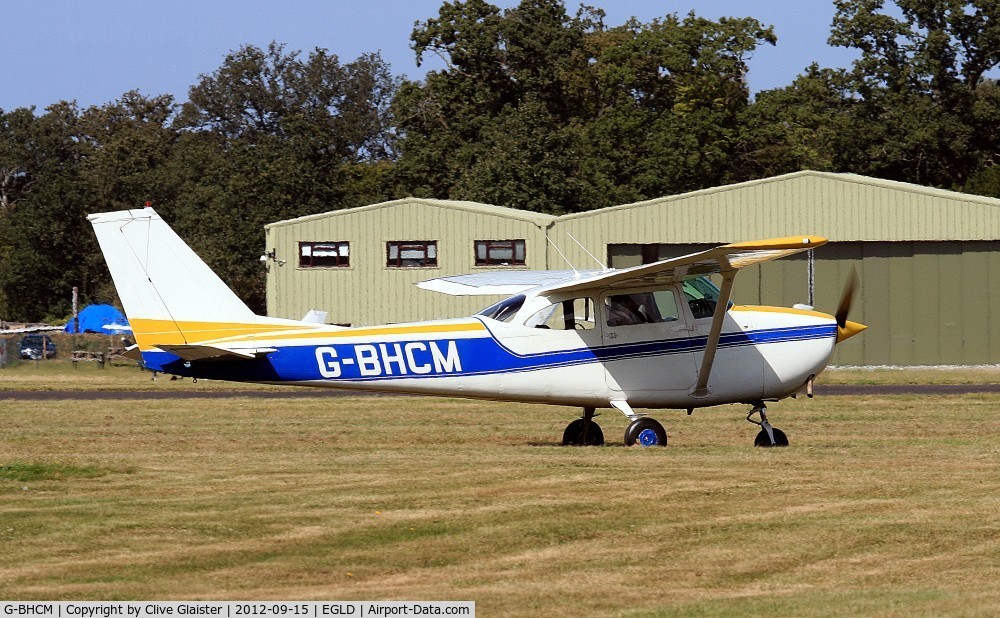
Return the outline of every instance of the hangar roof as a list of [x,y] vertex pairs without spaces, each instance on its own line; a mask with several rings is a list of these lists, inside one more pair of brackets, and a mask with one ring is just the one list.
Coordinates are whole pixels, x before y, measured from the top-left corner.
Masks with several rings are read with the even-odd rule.
[[[803,234],[816,234],[839,241],[1000,240],[1000,199],[991,198],[858,175],[810,171],[802,171],[769,178],[718,187],[560,217],[559,225],[619,229],[627,236],[637,236],[635,242],[710,243]],[[655,216],[649,217],[649,209],[656,210]]]
[[895,241],[1000,240],[1000,199],[980,196],[857,175],[814,171],[801,171],[788,174],[558,217],[541,213],[467,201],[442,200],[412,197],[349,209],[331,211],[267,224],[266,229],[383,209],[402,208],[416,204],[529,222],[543,228],[556,224],[584,237],[595,234],[605,237],[610,230],[624,241],[668,243],[717,243],[804,234],[822,235],[832,241]]
[[330,211],[276,222],[265,225],[265,229],[287,225],[307,222],[313,220],[355,214],[382,209],[405,207],[412,204],[417,204],[448,209],[462,210],[478,214],[489,215],[510,219],[517,219],[533,223],[542,228],[549,225],[558,218],[548,214],[468,201],[445,200],[409,197],[401,199],[353,208]]

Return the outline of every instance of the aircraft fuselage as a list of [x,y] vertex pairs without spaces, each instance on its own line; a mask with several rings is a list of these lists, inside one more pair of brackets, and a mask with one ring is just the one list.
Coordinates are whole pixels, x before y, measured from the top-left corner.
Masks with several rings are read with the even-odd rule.
[[[783,397],[801,388],[805,381],[825,368],[836,342],[836,325],[832,317],[820,313],[776,308],[734,307],[729,311],[706,396],[695,399],[691,394],[704,349],[709,320],[690,320],[659,333],[629,333],[642,326],[612,327],[602,324],[590,330],[543,330],[479,317],[362,328],[336,329],[302,325],[283,331],[262,332],[246,339],[244,345],[275,350],[250,360],[185,360],[166,351],[143,351],[143,360],[149,369],[183,376],[244,382],[288,383],[326,388],[471,397],[495,400],[552,403],[576,406],[607,407],[613,399],[627,400],[633,406],[653,408],[701,407],[736,401],[750,402]],[[253,324],[243,326],[252,333]]]

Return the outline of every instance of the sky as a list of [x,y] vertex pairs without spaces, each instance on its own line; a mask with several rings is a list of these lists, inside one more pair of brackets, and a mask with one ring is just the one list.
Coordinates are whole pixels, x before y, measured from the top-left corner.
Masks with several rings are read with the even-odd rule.
[[[227,54],[249,43],[265,49],[271,41],[285,44],[285,52],[325,48],[346,63],[365,53],[379,51],[396,74],[418,79],[441,64],[429,61],[417,68],[409,37],[416,22],[436,17],[443,0],[171,0],[162,3],[139,0],[43,0],[36,2],[0,0],[3,28],[0,37],[0,110],[34,106],[37,114],[58,101],[76,101],[81,108],[113,102],[132,89],[148,96],[172,94],[177,102],[186,101],[189,88],[221,66]],[[778,45],[759,47],[749,64],[748,80],[752,92],[787,86],[814,61],[825,67],[847,67],[855,56],[852,50],[830,47],[827,42],[834,11],[833,0],[589,0],[585,3],[605,10],[607,27],[620,25],[633,15],[644,23],[673,12],[683,16],[693,10],[701,17],[751,16],[775,28]],[[492,0],[501,9],[516,5],[518,0]],[[574,15],[580,0],[566,0],[569,14]]]

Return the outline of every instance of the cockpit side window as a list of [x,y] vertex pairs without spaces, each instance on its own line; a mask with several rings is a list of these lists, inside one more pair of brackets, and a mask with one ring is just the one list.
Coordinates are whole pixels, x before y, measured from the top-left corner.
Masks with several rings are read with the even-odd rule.
[[477,314],[492,319],[503,322],[510,322],[518,312],[525,300],[525,295],[517,295],[506,299],[488,307]]
[[556,302],[536,312],[525,321],[526,326],[543,329],[562,330],[589,330],[595,328],[596,324],[594,312],[594,302],[589,296]]
[[675,321],[679,316],[676,300],[673,290],[667,289],[642,292],[612,295],[605,297],[605,307],[607,324],[612,327]]

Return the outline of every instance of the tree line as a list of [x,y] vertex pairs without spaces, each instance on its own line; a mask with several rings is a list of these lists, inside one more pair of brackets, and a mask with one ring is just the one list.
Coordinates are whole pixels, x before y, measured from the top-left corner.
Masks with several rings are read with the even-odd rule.
[[505,11],[482,0],[444,1],[437,16],[416,24],[410,39],[419,63],[433,56],[445,65],[417,81],[398,77],[376,52],[345,62],[323,48],[304,54],[274,42],[265,49],[247,45],[227,55],[218,69],[197,79],[185,101],[131,91],[109,104],[81,109],[73,102],[0,112],[0,316],[8,321],[66,318],[72,287],[79,286],[84,302],[113,302],[116,296],[85,214],[141,206],[148,200],[254,310],[264,309],[263,225],[277,220],[409,196],[469,200],[557,214],[582,211],[805,169],[854,173],[1000,197],[1000,85],[990,76],[1000,61],[1000,4],[994,0],[837,0],[829,42],[859,52],[851,68],[807,67],[789,86],[752,94],[746,82],[747,62],[759,47],[777,43],[773,29],[750,16],[708,20],[693,13],[609,26],[601,10],[582,5],[571,13],[562,0],[526,0]]

